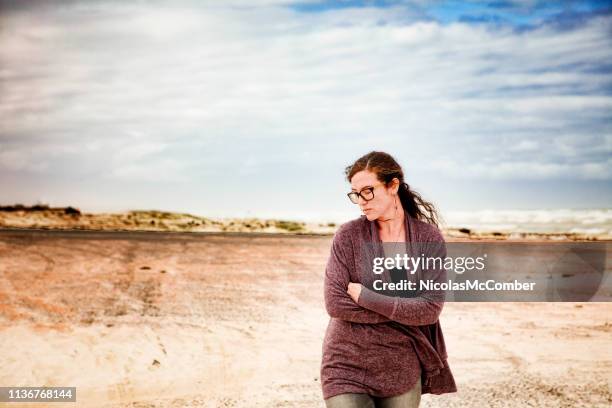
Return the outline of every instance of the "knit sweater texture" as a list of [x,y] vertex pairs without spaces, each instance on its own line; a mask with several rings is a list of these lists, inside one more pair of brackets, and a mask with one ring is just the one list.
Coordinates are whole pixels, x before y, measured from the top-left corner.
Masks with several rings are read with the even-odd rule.
[[[322,346],[321,379],[323,399],[344,393],[365,393],[378,397],[388,397],[403,394],[416,385],[416,381],[421,381],[422,393],[441,394],[457,391],[454,378],[448,365],[446,349],[439,318],[444,302],[444,292],[431,290],[416,291],[407,297],[393,292],[375,289],[374,280],[392,282],[391,271],[386,270],[380,275],[373,273],[372,258],[385,256],[376,223],[363,216],[342,225],[334,236],[325,274],[324,291],[325,306],[330,318]],[[446,248],[442,234],[435,226],[419,220],[405,212],[406,250],[412,257],[420,255],[445,258]],[[406,274],[409,279],[429,279],[436,282],[446,282],[446,270],[440,267],[421,268],[414,275]],[[347,293],[348,282],[362,283],[363,288],[356,304]]]

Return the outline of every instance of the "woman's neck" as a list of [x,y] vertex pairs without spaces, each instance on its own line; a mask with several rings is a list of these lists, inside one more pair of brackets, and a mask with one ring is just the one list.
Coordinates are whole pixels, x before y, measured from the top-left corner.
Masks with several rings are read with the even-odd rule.
[[395,241],[403,241],[401,236],[401,232],[404,227],[405,216],[404,214],[403,207],[399,206],[396,212],[393,208],[391,215],[384,216],[380,219],[376,220],[380,235]]

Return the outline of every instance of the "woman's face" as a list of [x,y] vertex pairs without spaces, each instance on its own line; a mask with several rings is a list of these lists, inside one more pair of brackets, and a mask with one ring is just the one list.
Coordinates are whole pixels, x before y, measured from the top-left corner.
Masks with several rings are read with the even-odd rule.
[[395,206],[396,193],[400,182],[393,184],[387,189],[384,184],[377,179],[376,174],[368,170],[363,170],[354,174],[351,180],[351,190],[354,192],[360,192],[367,195],[367,191],[362,191],[366,188],[373,187],[373,198],[367,202],[363,197],[359,197],[359,206],[366,217],[370,221],[376,220],[380,218],[387,218],[393,214]]

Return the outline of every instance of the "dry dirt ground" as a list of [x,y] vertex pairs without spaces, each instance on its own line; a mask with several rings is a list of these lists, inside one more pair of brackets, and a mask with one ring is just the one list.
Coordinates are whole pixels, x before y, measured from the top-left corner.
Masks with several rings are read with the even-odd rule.
[[[0,386],[77,386],[77,403],[48,405],[60,407],[323,407],[319,377],[322,339],[328,320],[323,304],[323,275],[331,241],[329,236],[286,235],[65,232],[4,232],[0,232],[0,357]],[[612,303],[448,303],[441,316],[451,366],[460,391],[442,396],[423,395],[422,407],[609,407],[612,402]],[[3,406],[27,406],[11,403]]]

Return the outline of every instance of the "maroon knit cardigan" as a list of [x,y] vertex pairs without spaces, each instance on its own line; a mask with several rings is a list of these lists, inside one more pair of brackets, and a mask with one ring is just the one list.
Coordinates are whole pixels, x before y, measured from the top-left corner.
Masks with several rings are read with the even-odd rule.
[[[373,281],[378,278],[390,282],[389,271],[377,276],[372,271],[373,256],[384,256],[376,223],[362,216],[342,225],[334,236],[325,275],[324,293],[326,309],[330,317],[323,344],[321,370],[322,389],[324,398],[348,392],[368,394],[381,397],[398,395],[411,389],[417,380],[421,381],[422,393],[440,394],[458,391],[447,361],[447,354],[439,318],[444,302],[444,293],[437,291],[420,292],[414,297],[401,297],[373,290]],[[423,254],[427,256],[446,256],[446,247],[441,233],[436,227],[412,217],[405,211],[406,242],[412,255]],[[418,270],[414,277],[431,279],[440,282],[446,281],[446,270]],[[349,282],[361,283],[363,288],[356,304],[346,292]]]

